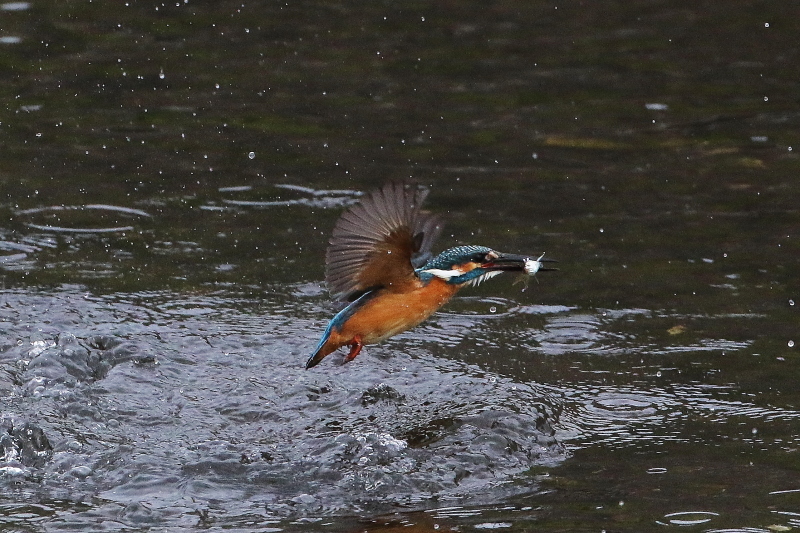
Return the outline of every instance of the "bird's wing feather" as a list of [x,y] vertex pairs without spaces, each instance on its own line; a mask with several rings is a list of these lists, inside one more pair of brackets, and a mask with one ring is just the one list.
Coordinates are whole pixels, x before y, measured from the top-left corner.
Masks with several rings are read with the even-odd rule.
[[326,279],[330,292],[336,300],[351,301],[366,291],[381,287],[400,289],[415,280],[414,267],[424,263],[424,257],[429,257],[432,244],[442,229],[442,224],[437,216],[419,211],[428,191],[406,183],[389,183],[367,196],[358,204],[346,211],[335,225],[326,255]]

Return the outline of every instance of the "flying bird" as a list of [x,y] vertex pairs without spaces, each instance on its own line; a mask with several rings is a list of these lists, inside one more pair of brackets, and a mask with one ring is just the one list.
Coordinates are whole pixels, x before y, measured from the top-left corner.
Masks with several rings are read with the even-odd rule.
[[391,182],[367,195],[358,203],[344,212],[334,227],[326,254],[326,282],[332,298],[347,305],[328,324],[317,347],[306,363],[306,369],[314,367],[325,357],[342,346],[350,347],[344,362],[353,361],[364,345],[377,343],[416,326],[441,307],[463,287],[478,284],[503,272],[519,272],[532,275],[538,271],[553,270],[541,264],[552,260],[534,256],[503,253],[485,246],[467,245],[450,248],[434,257],[430,247],[443,229],[439,216],[420,210],[429,191],[411,183]]

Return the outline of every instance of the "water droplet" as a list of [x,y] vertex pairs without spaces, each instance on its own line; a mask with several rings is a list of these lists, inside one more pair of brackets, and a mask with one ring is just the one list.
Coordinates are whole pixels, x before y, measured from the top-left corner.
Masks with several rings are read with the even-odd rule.
[[164,78],[165,80],[165,74],[163,70],[164,69],[161,69],[159,74],[159,78],[163,80]]
[[252,160],[253,159],[254,159],[256,155],[255,152],[250,151],[248,155],[248,158]]

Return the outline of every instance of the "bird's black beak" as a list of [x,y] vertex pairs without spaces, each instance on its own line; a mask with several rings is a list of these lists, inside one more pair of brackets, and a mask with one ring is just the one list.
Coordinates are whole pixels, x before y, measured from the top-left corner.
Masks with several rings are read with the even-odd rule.
[[493,259],[489,258],[481,267],[488,270],[511,271],[516,271],[525,272],[531,274],[541,271],[554,271],[558,268],[548,268],[542,265],[542,263],[549,263],[558,262],[552,259],[544,258],[544,253],[539,256],[512,254],[493,252],[497,257]]

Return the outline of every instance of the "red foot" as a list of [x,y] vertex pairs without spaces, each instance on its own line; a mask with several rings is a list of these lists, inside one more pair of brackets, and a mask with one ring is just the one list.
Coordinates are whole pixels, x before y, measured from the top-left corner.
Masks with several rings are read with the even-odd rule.
[[362,340],[360,336],[355,336],[352,341],[348,346],[350,347],[350,351],[344,359],[344,362],[349,362],[356,358],[356,357],[360,352],[363,346]]

